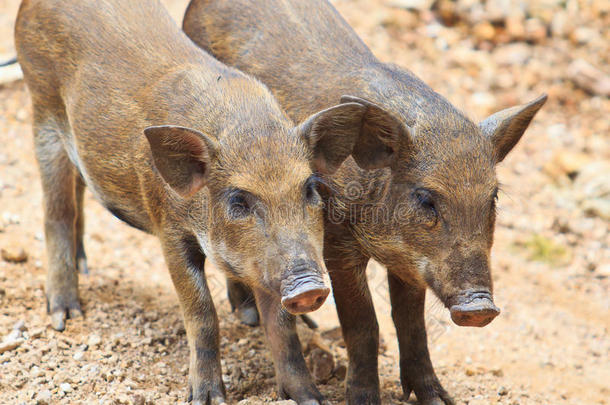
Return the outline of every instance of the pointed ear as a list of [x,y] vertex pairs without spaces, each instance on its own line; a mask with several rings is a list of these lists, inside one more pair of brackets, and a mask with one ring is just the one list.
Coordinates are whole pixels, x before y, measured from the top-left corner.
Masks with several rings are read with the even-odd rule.
[[202,188],[207,182],[212,161],[216,152],[216,143],[210,138],[198,131],[192,129],[176,126],[154,126],[144,129],[144,133],[149,142],[155,166],[166,183],[172,187],[176,192],[184,197],[189,197]]
[[359,166],[364,169],[376,169],[390,166],[396,155],[401,144],[410,139],[410,134],[408,128],[397,118],[379,106],[367,100],[352,96],[341,96],[341,102],[355,102],[367,107],[363,117],[361,133],[352,153],[352,155]]
[[490,116],[479,124],[479,127],[485,136],[489,137],[493,144],[497,163],[501,162],[517,143],[521,138],[533,118],[538,111],[547,100],[547,95],[545,94],[527,104],[509,108],[496,113]]
[[297,127],[297,132],[313,153],[313,169],[318,172],[330,174],[334,173],[351,153],[359,136],[362,123],[362,117],[365,109],[362,105],[355,103],[348,103],[335,106],[312,115]]

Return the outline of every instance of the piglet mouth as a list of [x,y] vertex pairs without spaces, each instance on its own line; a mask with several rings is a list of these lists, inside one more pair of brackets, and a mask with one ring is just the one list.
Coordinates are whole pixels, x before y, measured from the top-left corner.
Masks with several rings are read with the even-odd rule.
[[451,318],[456,325],[460,326],[483,327],[490,323],[494,318],[500,314],[500,309],[495,306],[491,293],[487,291],[472,291],[470,292],[465,292],[456,297],[452,300],[454,303],[450,307]]
[[314,311],[320,308],[325,301],[330,292],[330,288],[326,284],[324,279],[318,274],[301,274],[298,276],[288,278],[282,281],[281,286],[281,302],[283,307],[290,313],[294,315],[299,315]]

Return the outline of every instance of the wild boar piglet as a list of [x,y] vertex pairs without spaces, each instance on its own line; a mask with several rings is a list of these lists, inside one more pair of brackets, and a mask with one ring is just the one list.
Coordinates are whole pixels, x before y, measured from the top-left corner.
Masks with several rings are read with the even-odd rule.
[[[501,312],[494,303],[490,265],[498,188],[495,167],[517,143],[546,98],[542,96],[529,103],[494,114],[477,125],[409,71],[394,65],[380,62],[327,0],[191,0],[182,26],[189,37],[222,61],[254,75],[268,86],[291,118],[299,119],[340,100],[361,103],[366,109],[362,134],[351,155],[336,173],[327,176],[328,188],[324,254],[348,353],[347,404],[376,404],[380,403],[377,367],[378,326],[365,274],[366,265],[372,257],[387,267],[393,319],[396,326],[400,350],[401,381],[406,397],[414,390],[419,401],[426,404],[453,403],[435,375],[429,356],[424,318],[425,287],[430,288],[449,310],[453,321],[460,326],[486,326]],[[249,295],[241,286],[230,285],[244,297]]]

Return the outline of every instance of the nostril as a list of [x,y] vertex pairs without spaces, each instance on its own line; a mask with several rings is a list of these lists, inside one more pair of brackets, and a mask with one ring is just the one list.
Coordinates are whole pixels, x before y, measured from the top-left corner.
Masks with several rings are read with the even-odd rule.
[[323,304],[330,291],[330,289],[326,287],[319,288],[303,289],[290,296],[282,298],[282,304],[287,311],[295,315],[315,311]]

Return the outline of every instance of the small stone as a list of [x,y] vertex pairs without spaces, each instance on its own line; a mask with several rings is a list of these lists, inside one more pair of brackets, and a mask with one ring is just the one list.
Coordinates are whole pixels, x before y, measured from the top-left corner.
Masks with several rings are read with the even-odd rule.
[[20,346],[24,341],[24,339],[18,339],[14,340],[9,340],[0,344],[0,354],[4,353],[5,352],[13,350]]
[[87,343],[88,346],[93,348],[99,346],[101,343],[101,337],[98,335],[94,334],[89,336]]
[[494,375],[496,377],[503,377],[504,375],[502,369],[495,369],[491,370],[492,375]]
[[579,27],[573,31],[570,37],[573,43],[578,44],[585,44],[591,42],[598,37],[598,33],[595,29],[588,27]]
[[60,391],[66,393],[72,392],[73,389],[69,383],[61,383],[59,387]]
[[540,42],[546,38],[547,34],[547,29],[545,25],[538,19],[534,18],[530,18],[525,21],[525,36],[527,40],[534,42]]
[[73,358],[74,360],[79,361],[83,359],[85,354],[83,351],[78,351],[74,353]]
[[508,390],[506,387],[502,386],[498,389],[498,394],[499,396],[503,396],[507,395],[509,391]]
[[505,22],[507,34],[514,40],[520,40],[525,38],[526,32],[523,15],[513,15],[508,17]]
[[476,38],[481,41],[490,41],[494,38],[496,33],[494,27],[488,21],[484,21],[475,25],[473,29],[473,33]]
[[48,405],[51,403],[52,395],[51,391],[47,389],[41,391],[36,394],[36,404],[39,405]]
[[45,374],[43,370],[42,370],[37,366],[33,366],[30,371],[30,374],[31,378],[37,378],[44,377]]
[[2,257],[4,261],[15,263],[21,263],[26,262],[28,258],[26,251],[21,247],[13,245],[9,245],[2,248],[0,251]]
[[37,338],[41,337],[44,332],[44,328],[39,328],[31,331],[29,334],[30,339]]
[[474,369],[470,368],[466,368],[465,373],[468,376],[473,376],[477,373],[476,372]]

